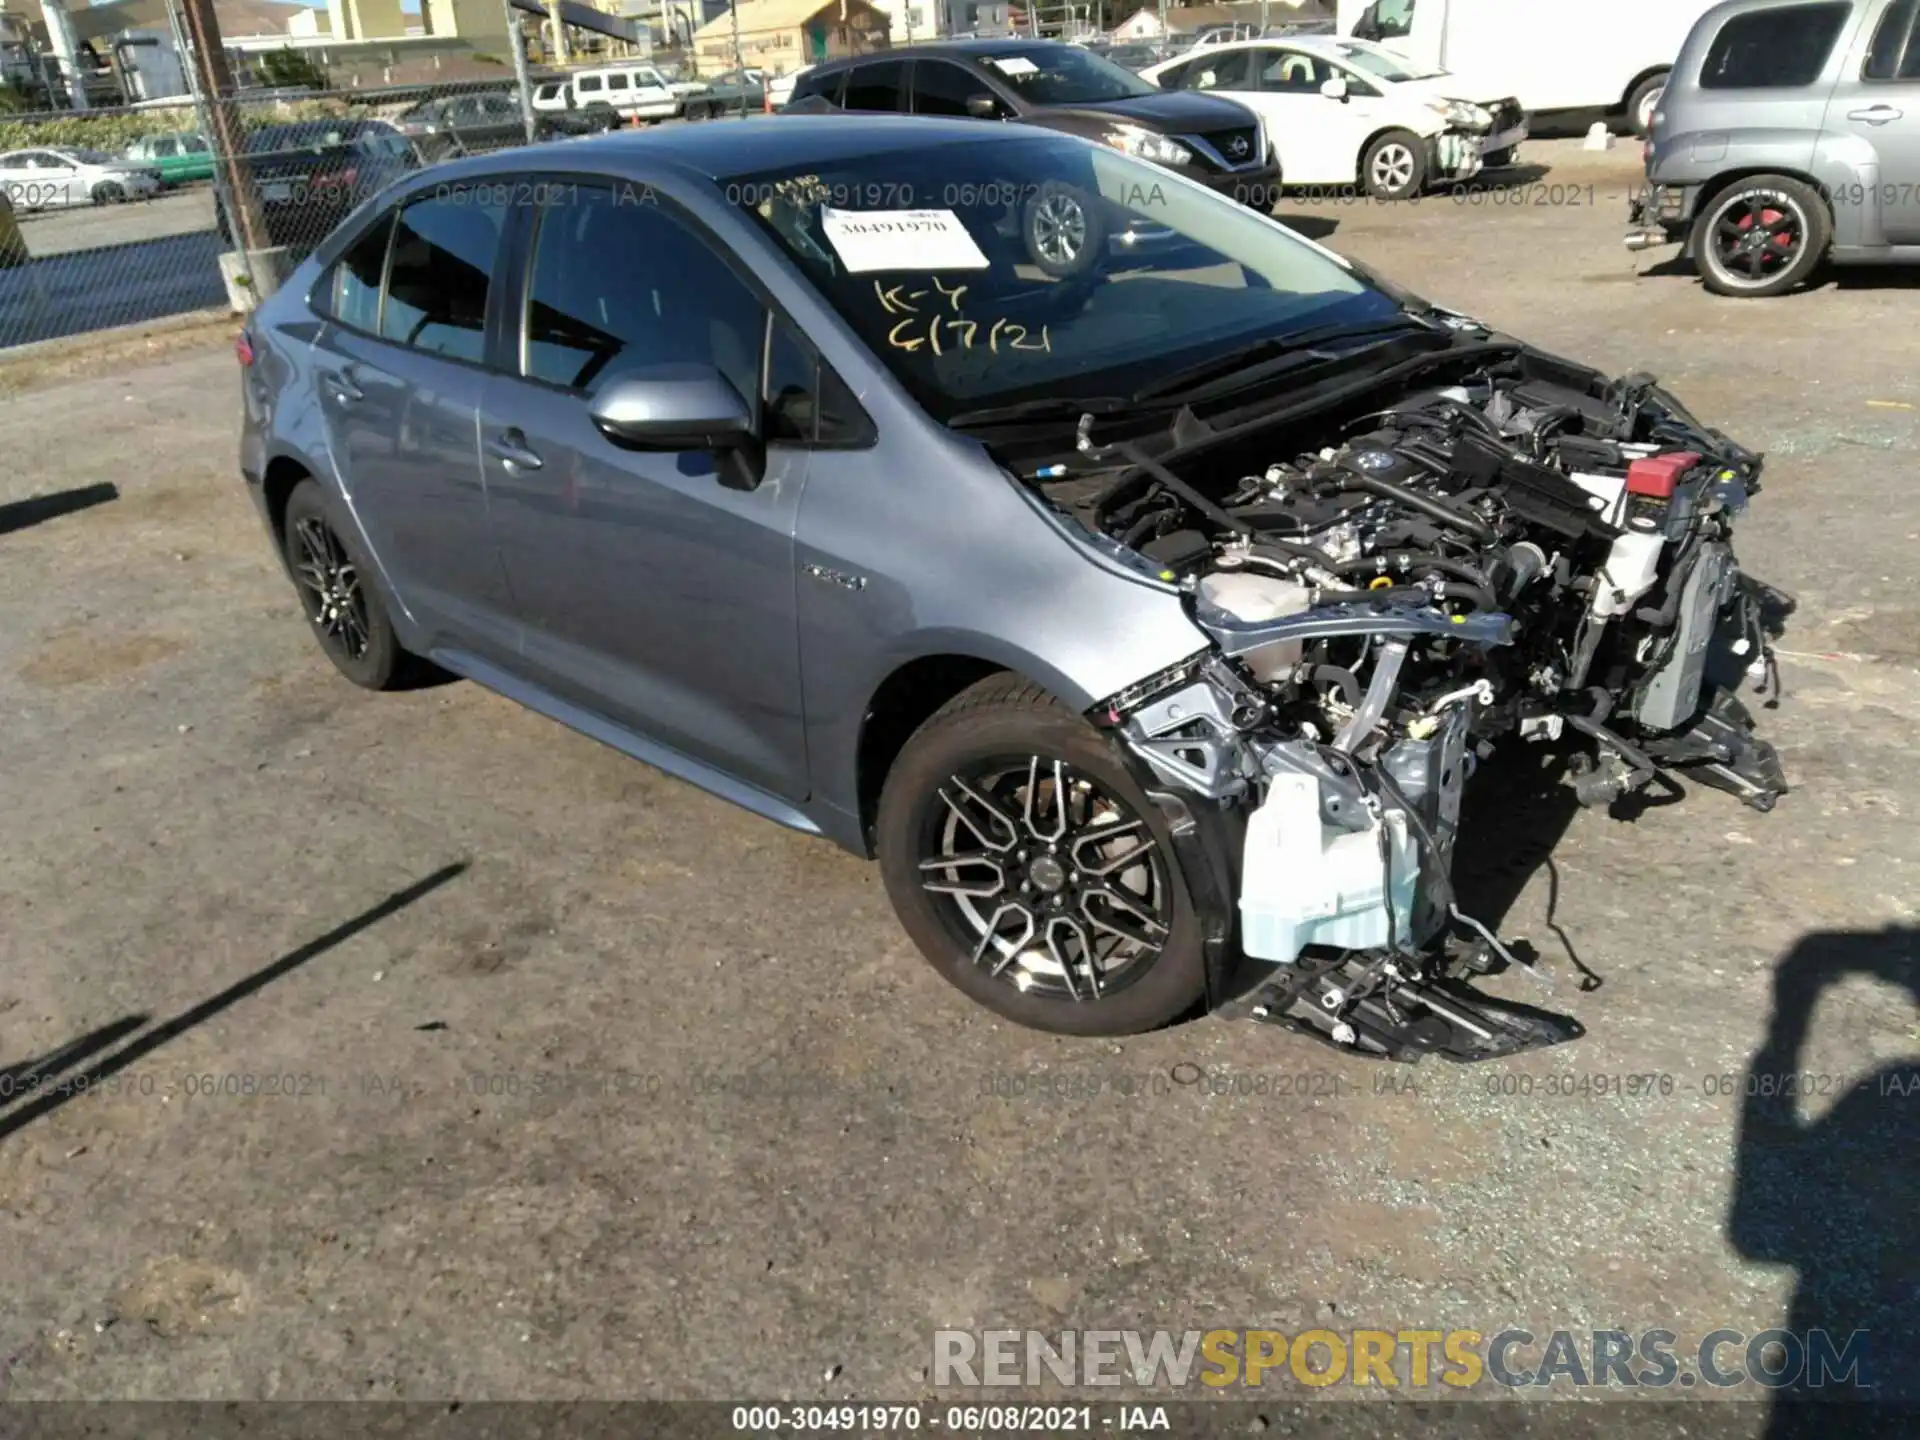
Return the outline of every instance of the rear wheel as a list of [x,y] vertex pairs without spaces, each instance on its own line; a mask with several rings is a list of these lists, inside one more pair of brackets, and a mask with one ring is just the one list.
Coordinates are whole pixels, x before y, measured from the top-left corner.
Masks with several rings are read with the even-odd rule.
[[1692,244],[1705,287],[1716,294],[1761,299],[1786,293],[1808,280],[1825,256],[1832,234],[1832,219],[1824,199],[1806,183],[1777,174],[1745,178],[1714,196],[1702,209],[1693,227]]
[[371,584],[371,570],[343,526],[336,523],[321,485],[310,479],[301,481],[290,494],[284,515],[282,541],[286,562],[310,626],[324,653],[339,671],[357,685],[374,690],[400,689],[419,678],[422,663],[400,646],[383,600]]
[[1424,189],[1426,178],[1425,144],[1415,135],[1407,130],[1394,130],[1377,137],[1367,148],[1361,163],[1361,183],[1375,199],[1399,201],[1414,197]]
[[950,702],[910,738],[886,779],[877,817],[877,846],[885,884],[903,925],[936,971],[971,998],[1016,1023],[1048,1032],[1118,1036],[1156,1028],[1188,1013],[1204,995],[1205,977],[1198,927],[1163,819],[1136,784],[1109,740],[1041,690],[1009,674],[983,680]]

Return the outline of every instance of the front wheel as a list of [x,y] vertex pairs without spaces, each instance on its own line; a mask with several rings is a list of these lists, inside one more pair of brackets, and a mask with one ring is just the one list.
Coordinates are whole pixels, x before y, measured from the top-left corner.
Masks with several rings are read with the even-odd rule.
[[91,193],[92,202],[97,205],[111,205],[123,202],[128,197],[124,188],[116,182],[101,182]]
[[1763,298],[1784,294],[1808,280],[1824,258],[1832,236],[1832,217],[1822,196],[1805,183],[1786,176],[1762,175],[1740,180],[1703,205],[1692,232],[1692,245],[1705,287],[1716,294],[1746,298]]
[[1084,273],[1095,264],[1106,241],[1105,223],[1097,201],[1084,190],[1064,182],[1048,180],[1026,204],[1022,220],[1022,233],[1029,260],[1051,278],[1066,279]]
[[1158,1028],[1187,1014],[1205,995],[1205,973],[1198,927],[1165,823],[1139,788],[1110,741],[1044,692],[1012,675],[983,680],[948,703],[909,740],[886,779],[877,816],[877,848],[885,884],[901,922],[934,969],[969,997],[1024,1027],[1076,1035],[1123,1035]]
[[1361,181],[1368,193],[1375,199],[1397,201],[1409,199],[1421,193],[1425,186],[1427,166],[1424,143],[1410,131],[1395,130],[1377,137],[1367,148],[1361,163]]

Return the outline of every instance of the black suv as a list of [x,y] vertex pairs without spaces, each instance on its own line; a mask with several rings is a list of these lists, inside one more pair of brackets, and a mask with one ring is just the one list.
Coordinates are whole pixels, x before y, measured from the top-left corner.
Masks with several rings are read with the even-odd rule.
[[1013,38],[929,44],[823,63],[799,77],[787,111],[905,112],[922,115],[1007,120],[1059,130],[1111,145],[1267,211],[1278,197],[1281,171],[1257,116],[1245,106],[1221,96],[1161,89],[1085,48],[1057,42]]

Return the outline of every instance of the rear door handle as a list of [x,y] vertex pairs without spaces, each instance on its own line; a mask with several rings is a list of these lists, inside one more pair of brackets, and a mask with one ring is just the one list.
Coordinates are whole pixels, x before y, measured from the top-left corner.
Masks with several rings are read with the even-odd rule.
[[1881,103],[1870,107],[1849,112],[1848,119],[1875,125],[1885,124],[1903,117],[1905,111],[1892,105]]
[[350,376],[343,372],[328,371],[322,374],[323,385],[342,403],[349,404],[365,399],[365,393]]
[[510,467],[526,470],[539,470],[543,464],[542,456],[527,446],[524,434],[517,428],[509,428],[487,442],[487,451]]

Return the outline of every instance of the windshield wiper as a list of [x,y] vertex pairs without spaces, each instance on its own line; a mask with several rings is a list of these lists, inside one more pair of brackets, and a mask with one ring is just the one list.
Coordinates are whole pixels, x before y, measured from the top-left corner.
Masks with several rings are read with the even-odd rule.
[[1323,362],[1341,358],[1340,352],[1319,348],[1335,340],[1363,341],[1425,334],[1451,344],[1446,332],[1409,317],[1389,323],[1371,326],[1325,326],[1294,333],[1262,338],[1165,377],[1135,393],[1131,400],[1138,403],[1177,398],[1197,398],[1187,393],[1213,379],[1229,377],[1250,381],[1264,376],[1243,377],[1237,374],[1261,362],[1302,356]]
[[1109,415],[1135,408],[1133,401],[1117,396],[1080,397],[1046,397],[999,406],[965,411],[950,417],[946,423],[949,428],[961,430],[1027,421],[1042,421],[1050,419],[1077,420],[1082,414]]

